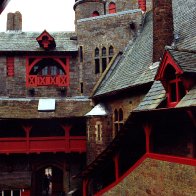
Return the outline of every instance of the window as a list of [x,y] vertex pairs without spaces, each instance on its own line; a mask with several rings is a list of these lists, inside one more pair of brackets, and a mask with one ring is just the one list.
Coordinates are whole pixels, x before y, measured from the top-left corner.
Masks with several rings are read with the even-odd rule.
[[68,66],[69,61],[68,59],[69,57],[66,58],[58,58],[52,59],[54,58],[44,58],[40,60],[39,59],[35,59],[32,63],[29,58],[29,61],[27,65],[27,70],[29,70],[28,74],[27,75],[27,85],[28,87],[45,86],[59,86],[64,87],[69,85],[69,74],[68,76],[69,70],[69,64]]
[[114,53],[114,49],[113,46],[110,46],[109,49],[109,63],[113,57]]
[[102,58],[102,72],[104,72],[107,66],[107,59],[106,58]]
[[92,17],[95,17],[100,15],[98,11],[94,11],[92,14]]
[[113,57],[114,53],[114,49],[113,46],[108,47],[110,48],[102,47],[101,51],[101,55],[99,49],[100,48],[96,48],[94,52],[95,70],[95,74],[103,73],[106,69],[108,64],[108,62],[110,62]]
[[7,76],[13,77],[14,75],[14,57],[7,57],[6,61],[7,69]]
[[184,95],[185,97],[186,92],[185,88],[182,82],[182,79],[177,75],[176,74],[176,70],[172,67],[174,66],[169,65],[168,66],[165,71],[165,76],[167,88],[167,99],[168,107],[175,107],[180,100],[181,100]]
[[106,53],[106,49],[104,46],[102,49],[102,74],[104,72],[107,66],[107,62]]
[[79,54],[80,62],[83,62],[83,47],[81,45],[79,48]]
[[109,5],[109,14],[116,13],[116,4],[113,2],[112,1]]
[[95,141],[98,142],[102,142],[102,124],[99,120],[97,123],[96,121],[95,130]]
[[100,72],[100,66],[99,53],[99,49],[97,48],[96,47],[94,55],[95,59],[95,74],[99,74]]
[[82,95],[83,93],[83,82],[81,82],[80,85],[80,91]]
[[95,57],[99,57],[99,49],[97,47],[95,50]]
[[105,57],[106,55],[106,48],[104,46],[102,49],[102,57]]
[[113,117],[114,121],[113,136],[117,135],[117,134],[122,127],[123,125],[123,110],[120,108],[119,110],[115,109],[114,112]]

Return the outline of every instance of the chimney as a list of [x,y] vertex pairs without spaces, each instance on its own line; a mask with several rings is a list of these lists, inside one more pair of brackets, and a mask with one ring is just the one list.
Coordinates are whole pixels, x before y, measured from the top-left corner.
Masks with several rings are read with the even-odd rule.
[[12,13],[8,13],[7,16],[7,31],[12,30],[18,31],[22,30],[22,17],[21,13],[17,11],[18,12]]
[[173,21],[172,4],[172,0],[153,0],[153,62],[155,62],[160,61],[160,57],[163,55],[165,46],[167,45],[171,45],[173,40]]
[[146,10],[146,0],[138,0],[138,4],[140,9],[145,12]]
[[7,30],[14,30],[14,13],[8,13],[7,16]]

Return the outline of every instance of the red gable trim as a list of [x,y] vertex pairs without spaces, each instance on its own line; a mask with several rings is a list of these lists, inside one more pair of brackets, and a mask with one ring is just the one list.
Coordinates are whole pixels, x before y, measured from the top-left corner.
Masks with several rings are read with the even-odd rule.
[[163,58],[163,59],[160,64],[160,66],[157,73],[155,77],[155,80],[160,80],[160,81],[164,80],[164,74],[167,67],[169,65],[174,66],[172,67],[176,70],[176,74],[179,75],[183,74],[183,70],[179,67],[175,60],[174,60],[169,52],[170,51],[165,51]]
[[54,39],[45,29],[36,39],[38,42],[40,46],[41,47],[45,49],[54,49],[56,46],[56,44]]
[[142,164],[144,160],[148,158],[156,160],[169,162],[174,163],[188,165],[192,166],[196,166],[196,159],[181,157],[167,155],[161,154],[150,153],[146,153],[122,176],[116,181],[105,188],[101,190],[97,193],[96,192],[95,196],[100,196],[104,194],[105,193],[110,190],[117,185],[136,169]]

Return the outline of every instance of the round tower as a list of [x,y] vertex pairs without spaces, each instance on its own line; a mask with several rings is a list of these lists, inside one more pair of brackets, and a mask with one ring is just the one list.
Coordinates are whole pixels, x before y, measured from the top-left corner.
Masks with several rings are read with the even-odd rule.
[[88,18],[105,14],[105,0],[76,0],[74,7],[75,15],[75,21],[79,20],[80,19]]

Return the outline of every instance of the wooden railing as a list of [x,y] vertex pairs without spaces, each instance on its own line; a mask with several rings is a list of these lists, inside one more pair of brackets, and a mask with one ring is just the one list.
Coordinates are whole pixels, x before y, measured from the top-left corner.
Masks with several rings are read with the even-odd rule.
[[27,76],[27,85],[28,87],[45,86],[61,86],[59,87],[68,86],[69,84],[68,79],[66,75],[49,76],[42,76],[34,75],[31,75]]
[[86,137],[84,136],[71,136],[66,138],[65,136],[59,136],[57,137],[35,137],[27,138],[23,137],[17,138],[0,138],[0,152],[1,154],[20,153],[32,153],[53,152],[67,152],[65,153],[74,152],[78,152],[83,153],[81,152],[86,152]]

